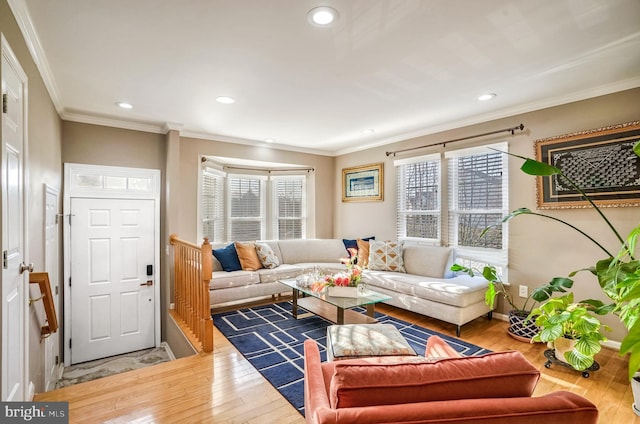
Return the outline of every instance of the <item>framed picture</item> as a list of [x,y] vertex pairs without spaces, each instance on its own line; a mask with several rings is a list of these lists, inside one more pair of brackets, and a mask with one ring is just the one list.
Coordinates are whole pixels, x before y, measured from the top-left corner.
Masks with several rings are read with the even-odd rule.
[[372,164],[349,168],[343,168],[342,173],[342,202],[367,201],[383,201],[383,163]]
[[[640,159],[633,151],[633,147],[640,139],[640,120],[629,123],[537,140],[535,146],[537,160],[554,166],[560,169],[573,181],[599,206],[609,207],[622,206],[640,206]],[[551,176],[537,177],[537,200],[539,209],[585,208],[590,207],[588,203],[568,181],[560,176]]]

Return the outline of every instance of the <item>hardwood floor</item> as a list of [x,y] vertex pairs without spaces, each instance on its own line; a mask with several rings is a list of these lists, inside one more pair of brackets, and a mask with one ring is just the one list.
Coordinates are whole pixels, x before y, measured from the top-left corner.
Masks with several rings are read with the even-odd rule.
[[[35,401],[69,401],[70,423],[256,423],[304,423],[304,419],[243,357],[214,327],[214,350],[212,355],[196,355],[138,370],[36,395]],[[600,412],[600,423],[640,424],[640,418],[631,411],[633,401],[630,384],[626,377],[627,360],[619,356],[617,351],[605,348],[597,357],[602,369],[592,373],[590,378],[582,378],[580,373],[555,365],[548,369],[544,368],[543,345],[521,343],[506,334],[507,323],[496,319],[490,321],[483,317],[463,326],[461,338],[491,350],[519,350],[542,371],[542,376],[533,396],[538,396],[558,390],[567,390],[583,395],[597,405]],[[386,305],[379,305],[377,310],[407,321],[413,322],[451,336],[455,336],[455,326]]]

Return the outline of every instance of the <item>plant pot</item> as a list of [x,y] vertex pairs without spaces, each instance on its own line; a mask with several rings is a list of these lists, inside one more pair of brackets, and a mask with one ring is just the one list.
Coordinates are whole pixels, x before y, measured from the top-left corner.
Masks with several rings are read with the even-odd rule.
[[640,416],[640,372],[635,374],[631,381],[632,391],[634,399],[634,403],[632,407],[636,415]]
[[530,343],[532,338],[539,332],[539,328],[535,323],[535,317],[528,321],[526,320],[528,313],[524,311],[512,310],[508,313],[509,323],[508,334],[517,340],[523,342]]
[[333,297],[339,297],[358,298],[358,287],[331,286],[332,287],[328,287],[328,293],[327,291],[328,296]]
[[553,342],[556,358],[561,361],[566,362],[564,353],[571,351],[575,347],[576,341],[575,339],[571,339],[560,337]]

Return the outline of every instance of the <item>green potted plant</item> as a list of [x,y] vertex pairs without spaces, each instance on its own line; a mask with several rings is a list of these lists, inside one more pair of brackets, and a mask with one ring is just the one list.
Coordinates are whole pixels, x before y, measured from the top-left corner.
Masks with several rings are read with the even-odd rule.
[[536,342],[546,342],[555,349],[555,356],[559,360],[567,363],[577,370],[584,370],[592,366],[594,362],[594,356],[601,350],[601,342],[606,341],[605,337],[601,332],[602,327],[608,330],[608,326],[603,326],[594,314],[603,315],[609,313],[610,308],[601,301],[588,301],[574,302],[574,296],[571,292],[560,297],[551,298],[532,311],[530,316],[535,318],[535,323],[541,329],[532,339]]
[[[603,293],[613,302],[609,304],[598,308],[601,312],[607,311],[617,316],[628,331],[627,335],[622,340],[620,350],[621,355],[629,354],[628,375],[633,384],[637,384],[639,379],[637,374],[640,369],[640,262],[637,258],[637,241],[640,236],[640,223],[629,234],[626,239],[622,237],[616,228],[587,194],[558,168],[545,163],[521,156],[510,154],[524,160],[521,170],[527,174],[535,176],[551,176],[556,175],[566,181],[582,195],[606,224],[619,242],[619,247],[615,250],[610,250],[585,232],[570,223],[555,217],[532,211],[526,208],[521,208],[514,211],[502,220],[498,225],[520,215],[534,215],[550,219],[572,228],[600,248],[604,252],[605,257],[592,266],[571,273],[570,278],[578,272],[586,270],[596,276]],[[546,309],[553,309],[555,300],[550,299],[545,303],[541,304],[538,309],[542,312]],[[633,152],[640,157],[640,141],[634,145]],[[589,300],[578,303],[583,304],[596,305],[598,301]],[[547,331],[543,327],[541,333]],[[637,406],[640,399],[636,399]]]
[[495,304],[496,297],[502,296],[510,306],[508,314],[509,321],[508,334],[519,341],[530,342],[534,336],[538,333],[539,327],[535,324],[534,320],[529,318],[534,305],[539,302],[543,302],[549,299],[553,293],[560,292],[566,292],[567,289],[572,287],[573,281],[566,278],[557,278],[543,286],[534,289],[531,293],[524,301],[522,306],[518,306],[510,292],[503,281],[496,267],[492,265],[485,265],[481,272],[476,269],[458,264],[454,264],[450,269],[455,272],[463,272],[471,276],[481,273],[484,278],[490,282],[485,293],[485,303],[493,308]]

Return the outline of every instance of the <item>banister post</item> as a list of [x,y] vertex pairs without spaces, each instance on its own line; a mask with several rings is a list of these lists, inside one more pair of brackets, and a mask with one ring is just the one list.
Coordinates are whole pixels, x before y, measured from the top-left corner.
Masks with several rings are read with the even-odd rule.
[[213,352],[213,322],[211,317],[209,295],[209,283],[212,276],[213,259],[212,248],[208,238],[205,237],[201,247],[201,255],[202,265],[201,270],[202,306],[201,304],[203,321],[202,322],[202,343],[204,352]]

